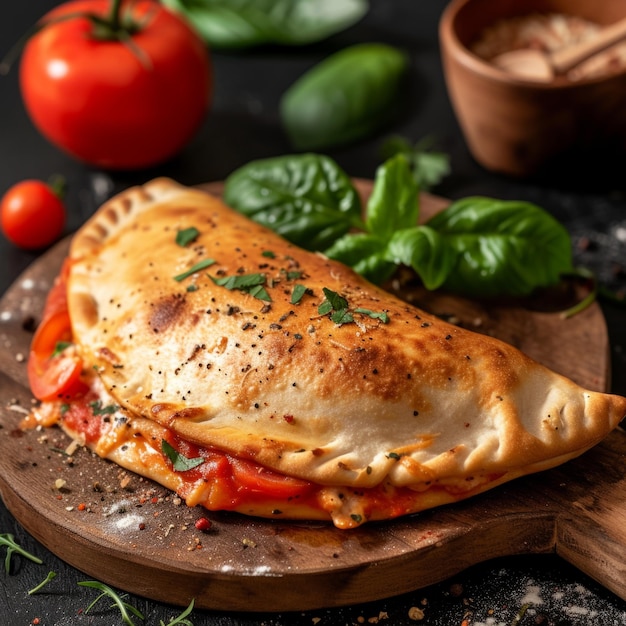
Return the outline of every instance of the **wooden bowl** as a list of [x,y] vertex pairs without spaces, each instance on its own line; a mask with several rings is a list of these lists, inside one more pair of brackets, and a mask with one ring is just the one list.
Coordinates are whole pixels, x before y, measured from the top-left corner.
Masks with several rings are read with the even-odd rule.
[[497,68],[472,52],[470,47],[484,29],[501,19],[534,13],[556,13],[574,15],[601,25],[607,25],[626,16],[626,2],[622,0],[605,0],[593,2],[584,0],[452,0],[442,15],[439,32],[443,65],[449,96],[469,149],[476,160],[487,169],[519,177],[534,175],[566,153],[574,151],[590,161],[607,152],[622,152],[626,146],[626,70],[573,82],[563,78],[547,83],[525,81]]

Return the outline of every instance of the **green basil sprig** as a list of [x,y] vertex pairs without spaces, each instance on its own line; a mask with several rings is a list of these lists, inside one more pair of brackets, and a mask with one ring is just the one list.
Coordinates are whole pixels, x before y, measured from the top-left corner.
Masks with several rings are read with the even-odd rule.
[[375,283],[382,283],[393,273],[398,264],[406,261],[389,256],[387,252],[387,244],[397,231],[416,226],[419,212],[418,195],[418,188],[411,174],[407,160],[404,156],[398,155],[378,168],[374,186],[366,206],[365,232],[348,233],[335,241],[325,252],[330,257],[352,267],[359,273]]
[[224,198],[227,204],[260,223],[274,230],[297,245],[310,250],[324,250],[352,227],[363,228],[360,198],[348,175],[329,157],[312,154],[304,154],[253,161],[232,173],[225,181]]
[[[366,207],[364,220],[355,219],[355,204],[350,210],[350,220],[339,207],[340,199],[350,195],[348,177],[334,163],[333,176],[342,181],[342,194],[325,193],[324,220],[320,220],[310,204],[295,201],[301,187],[296,183],[306,177],[303,173],[317,157],[313,155],[297,155],[255,162],[253,169],[242,168],[232,175],[233,186],[227,181],[226,202],[255,219],[260,214],[261,222],[303,247],[324,251],[326,255],[348,265],[373,282],[381,283],[388,279],[400,264],[412,267],[429,290],[443,288],[456,293],[477,297],[529,295],[536,288],[557,284],[562,275],[573,272],[571,239],[566,229],[548,213],[530,202],[506,201],[483,197],[470,197],[456,201],[422,225],[418,225],[419,209],[419,188],[405,154],[397,154],[378,168],[373,189]],[[277,197],[289,197],[289,212],[268,202],[269,191],[261,193],[256,181],[277,180],[284,182]],[[289,169],[289,176],[275,171],[281,164]],[[316,238],[315,231],[322,224],[325,236]],[[335,229],[331,222],[333,217],[340,221]],[[254,174],[254,181],[245,181],[249,174]],[[250,197],[256,185],[257,199]],[[328,245],[318,245],[320,240]]]
[[365,15],[369,7],[367,0],[161,0],[165,6],[185,16],[194,26],[205,42],[215,49],[243,49],[262,44],[303,45],[322,40],[353,25]]
[[327,58],[303,75],[285,92],[280,103],[282,123],[294,147],[300,150],[319,150],[345,144],[367,136],[379,129],[393,116],[400,86],[407,67],[407,56],[396,48],[385,44],[365,43],[343,49]]
[[385,161],[399,153],[404,154],[409,162],[414,179],[422,192],[433,188],[445,177],[451,173],[450,159],[448,154],[433,149],[434,139],[427,137],[412,144],[405,137],[394,135],[386,139],[382,147],[382,155]]

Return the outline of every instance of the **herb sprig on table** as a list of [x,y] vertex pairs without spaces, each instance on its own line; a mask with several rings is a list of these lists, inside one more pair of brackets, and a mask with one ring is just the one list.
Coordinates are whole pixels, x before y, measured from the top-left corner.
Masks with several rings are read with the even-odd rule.
[[571,239],[566,229],[545,210],[529,202],[508,201],[476,196],[458,200],[423,224],[418,224],[420,186],[406,149],[398,151],[378,168],[372,192],[364,209],[357,191],[348,175],[329,157],[310,153],[254,161],[237,170],[226,180],[224,198],[229,205],[302,247],[321,252],[352,267],[366,278],[379,284],[390,278],[398,266],[411,266],[429,290],[443,288],[454,293],[476,297],[497,296],[526,296],[538,288],[556,285],[564,274],[573,274]]
[[[132,615],[144,621],[144,615],[137,609],[125,601],[123,596],[119,595],[113,588],[99,581],[90,580],[78,582],[79,586],[94,588],[101,592],[93,602],[88,607],[84,612],[86,614],[102,599],[108,597],[113,603],[113,607],[119,608],[123,623],[129,626],[136,626],[131,616]],[[189,626],[193,626],[192,622],[186,618],[191,614],[194,606],[193,598],[185,610],[176,617],[172,619],[166,624],[160,619],[160,626],[172,626],[176,625]]]
[[[93,588],[99,590],[100,594],[88,607],[84,612],[88,612],[103,598],[108,597],[113,603],[112,607],[118,607],[123,623],[129,626],[136,626],[131,616],[144,620],[143,614],[137,609],[125,601],[113,588],[99,581],[79,581],[78,586]],[[18,554],[40,565],[44,562],[20,546],[16,541],[12,533],[0,533],[0,545],[7,548],[5,560],[5,570],[8,575],[11,568],[11,561],[13,554]],[[194,626],[188,618],[193,610],[195,602],[193,598],[186,609],[166,623],[160,620],[160,626]],[[28,591],[28,596],[38,593],[49,583],[57,577],[57,572],[50,571],[44,580]]]
[[4,564],[6,573],[10,572],[12,557],[14,553],[18,554],[38,564],[43,563],[40,559],[23,548],[16,542],[13,534],[9,533],[2,533],[0,536],[0,546],[3,546],[7,548]]

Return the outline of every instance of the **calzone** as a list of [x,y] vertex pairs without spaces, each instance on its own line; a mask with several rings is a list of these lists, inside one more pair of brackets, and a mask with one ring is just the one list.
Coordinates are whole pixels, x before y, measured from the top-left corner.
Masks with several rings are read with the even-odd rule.
[[177,491],[189,505],[273,518],[329,520],[344,530],[370,520],[388,519],[467,498],[520,476],[550,468],[582,453],[605,437],[626,414],[625,398],[585,390],[501,341],[451,325],[374,286],[343,265],[297,247],[225,206],[218,198],[163,178],[129,190],[106,203],[74,236],[67,261],[52,290],[28,360],[32,391],[42,401],[33,415],[39,424],[57,424],[99,455]]

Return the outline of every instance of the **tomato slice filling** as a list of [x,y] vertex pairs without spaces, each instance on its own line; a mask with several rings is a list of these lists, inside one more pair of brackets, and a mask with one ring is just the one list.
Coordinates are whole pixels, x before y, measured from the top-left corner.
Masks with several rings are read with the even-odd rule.
[[277,500],[286,500],[303,497],[313,492],[316,486],[310,482],[278,473],[251,461],[239,458],[222,451],[193,444],[168,431],[166,439],[175,451],[190,460],[203,460],[193,468],[185,471],[185,479],[192,483],[202,479],[209,481],[221,481],[234,505],[247,501],[269,498]]
[[42,320],[32,340],[27,370],[30,387],[35,397],[40,400],[45,401],[73,396],[86,391],[86,387],[80,380],[83,365],[81,360],[71,349],[72,334],[70,318],[67,303],[67,278],[70,266],[67,260],[46,299]]

